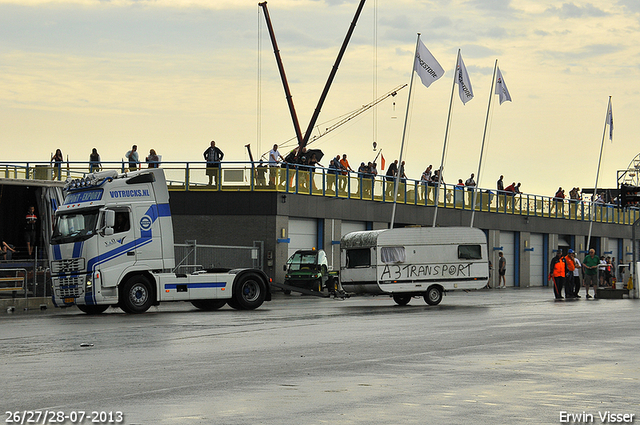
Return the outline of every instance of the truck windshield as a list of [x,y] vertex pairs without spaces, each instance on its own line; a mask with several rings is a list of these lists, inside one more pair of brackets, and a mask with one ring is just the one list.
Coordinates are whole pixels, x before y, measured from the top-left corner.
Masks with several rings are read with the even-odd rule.
[[85,240],[96,234],[96,224],[98,219],[99,211],[96,209],[59,215],[56,220],[54,231],[51,240],[51,244],[60,244]]

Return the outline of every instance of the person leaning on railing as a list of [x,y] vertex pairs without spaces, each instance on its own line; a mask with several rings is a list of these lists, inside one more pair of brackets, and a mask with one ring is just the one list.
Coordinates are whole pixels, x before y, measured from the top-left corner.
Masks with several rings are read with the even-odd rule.
[[277,178],[279,171],[278,169],[280,160],[284,161],[284,157],[279,153],[277,144],[274,144],[272,150],[269,151],[268,165],[270,169],[269,176],[269,185],[275,187],[277,184]]
[[98,153],[96,148],[93,148],[89,160],[89,171],[92,172],[96,172],[100,171],[101,167],[101,163],[100,156]]
[[220,163],[224,157],[224,153],[220,149],[216,147],[215,141],[211,141],[210,146],[203,154],[204,158],[206,162],[206,173],[209,179],[208,185],[211,186],[213,182],[217,187],[220,168]]

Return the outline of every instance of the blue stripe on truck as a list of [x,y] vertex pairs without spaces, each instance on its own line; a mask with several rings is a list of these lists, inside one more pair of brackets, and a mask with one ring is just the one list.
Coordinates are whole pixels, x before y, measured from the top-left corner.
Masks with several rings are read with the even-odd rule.
[[[207,283],[192,283],[186,284],[188,289],[211,288],[218,288],[226,286],[226,282],[211,282]],[[182,286],[185,284],[177,284],[173,283],[171,284],[165,284],[164,287],[166,289],[177,289],[178,285]]]

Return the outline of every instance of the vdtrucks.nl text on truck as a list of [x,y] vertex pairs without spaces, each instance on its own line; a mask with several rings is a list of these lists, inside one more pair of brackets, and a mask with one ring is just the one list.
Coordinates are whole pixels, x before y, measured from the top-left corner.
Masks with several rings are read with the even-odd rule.
[[92,174],[85,178],[66,182],[64,203],[55,213],[55,224],[51,242],[51,268],[54,304],[58,306],[77,305],[81,311],[91,314],[101,313],[111,306],[117,306],[129,313],[141,313],[163,301],[188,301],[201,310],[215,310],[227,304],[236,309],[254,309],[271,299],[268,277],[258,269],[220,269],[196,271],[188,274],[175,272],[174,245],[169,196],[163,169],[150,169],[121,174],[114,171],[106,171]]

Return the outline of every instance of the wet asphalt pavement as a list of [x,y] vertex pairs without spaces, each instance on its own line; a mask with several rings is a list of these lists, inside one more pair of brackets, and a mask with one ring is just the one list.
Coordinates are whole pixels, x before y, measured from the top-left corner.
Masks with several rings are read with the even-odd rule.
[[422,299],[414,298],[407,307],[397,307],[389,297],[360,297],[341,300],[279,295],[255,311],[236,311],[226,307],[216,312],[200,312],[187,303],[165,304],[142,315],[127,315],[114,308],[99,316],[87,316],[74,309],[0,316],[0,397],[4,423],[16,423],[5,411],[37,411],[86,412],[90,418],[78,423],[91,423],[91,412],[123,412],[125,424],[565,424],[560,413],[593,415],[592,423],[602,423],[599,412],[640,415],[638,392],[640,385],[640,300],[584,300],[554,302],[550,288],[528,288],[448,294],[439,306],[429,307]]

